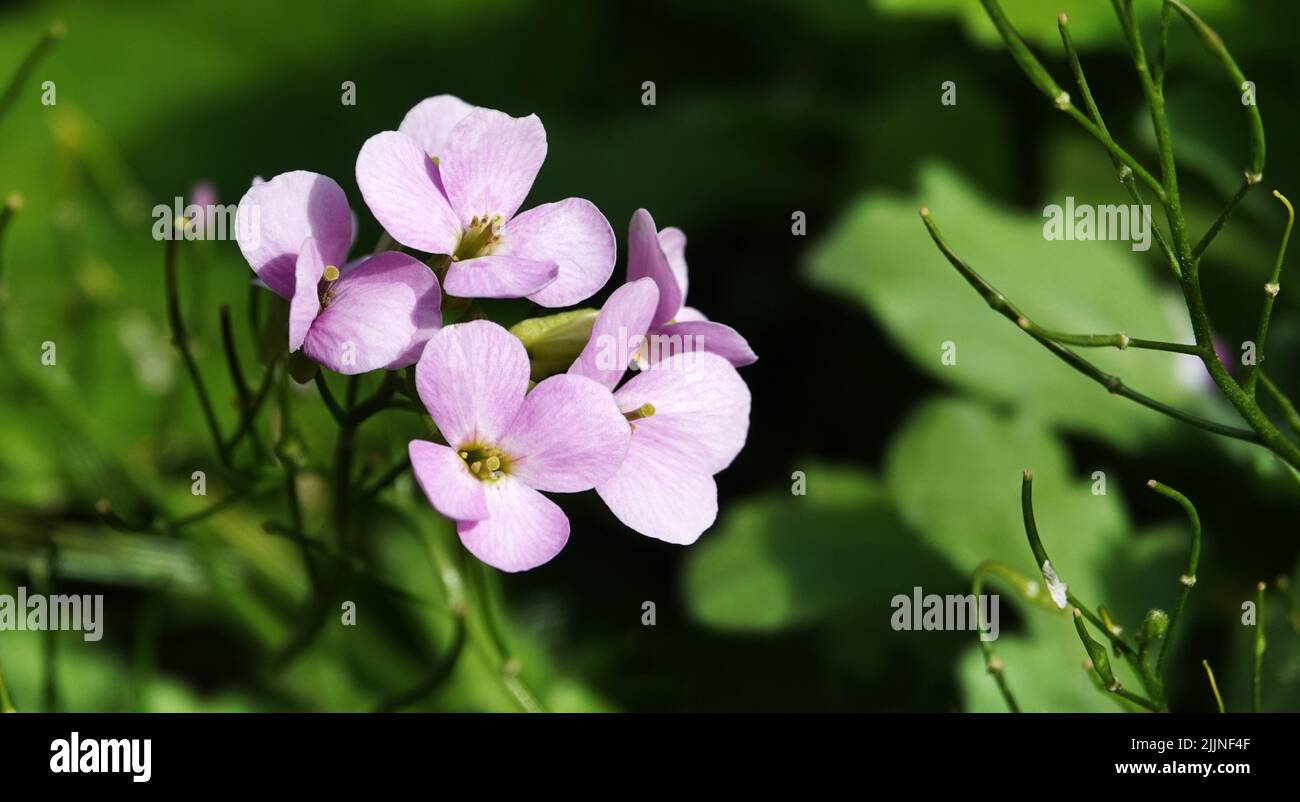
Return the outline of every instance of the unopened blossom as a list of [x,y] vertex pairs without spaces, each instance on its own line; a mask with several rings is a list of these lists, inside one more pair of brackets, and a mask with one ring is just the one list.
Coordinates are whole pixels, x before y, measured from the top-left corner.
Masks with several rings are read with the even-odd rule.
[[654,280],[642,277],[621,287],[612,294],[596,318],[589,343],[569,370],[569,376],[585,376],[611,390],[619,408],[627,417],[631,438],[626,457],[615,474],[596,486],[598,494],[619,520],[639,533],[674,544],[691,544],[714,523],[717,513],[717,487],[713,477],[728,466],[745,445],[749,423],[750,391],[734,367],[724,358],[711,352],[683,352],[662,358],[618,387],[628,364],[640,348],[662,300]]
[[616,251],[614,235],[607,220],[592,203],[579,197],[541,205],[518,214],[547,154],[546,130],[535,114],[521,119],[487,108],[473,108],[449,95],[425,100],[409,112],[398,131],[379,132],[363,145],[356,164],[357,180],[368,207],[390,235],[401,244],[426,253],[448,255],[451,259],[443,284],[448,294],[462,297],[505,298],[527,297],[542,306],[561,307],[577,303],[600,289],[612,274]]
[[629,225],[627,278],[629,282],[648,277],[654,281],[659,291],[659,297],[645,345],[638,357],[638,362],[645,364],[683,351],[702,350],[718,354],[737,367],[753,364],[758,358],[744,338],[734,328],[709,320],[701,311],[685,305],[688,283],[688,271],[685,259],[686,236],[679,228],[671,227],[658,231],[648,210],[638,209],[633,215]]
[[504,571],[525,571],[551,560],[567,542],[570,524],[564,512],[541,492],[569,493],[587,490],[608,480],[625,460],[632,433],[608,389],[593,380],[577,375],[552,376],[528,391],[529,361],[523,344],[498,324],[481,320],[447,326],[429,339],[415,372],[418,393],[447,445],[420,440],[410,442],[409,451],[415,477],[436,511],[455,521],[464,546],[482,561]]
[[415,364],[426,340],[441,326],[441,294],[436,277],[426,265],[398,251],[383,252],[348,264],[345,260],[354,235],[355,221],[342,189],[329,177],[306,171],[288,172],[251,187],[240,202],[238,214],[256,220],[256,233],[237,225],[237,240],[248,263],[267,288],[289,301],[289,351],[303,350],[309,358],[341,374],[356,374],[382,368],[395,369]]

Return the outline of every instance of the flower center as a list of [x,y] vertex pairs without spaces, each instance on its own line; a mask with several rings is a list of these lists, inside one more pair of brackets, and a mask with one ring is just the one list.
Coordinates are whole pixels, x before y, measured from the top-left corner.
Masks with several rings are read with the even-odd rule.
[[470,474],[483,481],[496,481],[509,473],[509,459],[506,454],[496,447],[474,444],[463,446],[458,452],[458,456],[465,462]]
[[489,255],[500,241],[500,231],[504,222],[502,216],[498,214],[490,218],[486,215],[473,217],[469,225],[463,232],[452,256],[453,262]]
[[322,282],[318,290],[321,305],[322,309],[327,308],[332,301],[334,296],[334,283],[340,276],[340,272],[339,268],[333,265],[329,265],[324,268],[322,278]]

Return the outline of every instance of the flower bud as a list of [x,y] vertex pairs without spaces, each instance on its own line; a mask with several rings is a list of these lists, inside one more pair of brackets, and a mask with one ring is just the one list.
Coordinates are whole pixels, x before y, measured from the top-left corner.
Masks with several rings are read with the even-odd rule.
[[589,340],[598,309],[579,309],[538,318],[530,318],[515,324],[510,330],[524,345],[528,353],[531,365],[531,378],[535,381],[566,371],[577,358]]
[[1162,609],[1154,608],[1147,613],[1143,623],[1141,636],[1144,642],[1151,643],[1159,639],[1166,633],[1169,622],[1168,616]]

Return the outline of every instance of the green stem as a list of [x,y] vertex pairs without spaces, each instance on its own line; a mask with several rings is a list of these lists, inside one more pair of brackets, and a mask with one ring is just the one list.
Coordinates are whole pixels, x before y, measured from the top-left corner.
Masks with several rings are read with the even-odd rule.
[[410,456],[406,456],[388,469],[362,492],[362,497],[366,499],[373,498],[395,482],[402,475],[411,470]]
[[336,422],[342,423],[346,414],[343,408],[338,402],[330,389],[324,374],[323,370],[317,370],[314,379],[320,395],[325,405]]
[[168,318],[172,334],[172,343],[180,353],[187,372],[198,396],[202,411],[221,462],[231,473],[235,471],[210,399],[189,346],[188,336],[181,311],[176,274],[178,239],[174,237],[166,241],[164,271]]
[[1179,504],[1187,515],[1191,531],[1191,542],[1186,571],[1178,580],[1181,587],[1177,603],[1169,622],[1168,629],[1157,660],[1156,674],[1163,681],[1165,663],[1184,612],[1190,592],[1196,581],[1201,548],[1202,528],[1198,512],[1190,500],[1180,492],[1155,480],[1148,481],[1149,488]]
[[1153,78],[1133,11],[1132,0],[1111,0],[1128,41],[1134,64],[1148,106],[1160,161],[1163,192],[1162,200],[1170,226],[1174,249],[1181,263],[1186,263],[1190,256],[1190,246],[1187,241],[1185,218],[1182,211],[1173,147],[1164,104],[1164,95]]
[[[1110,135],[1099,108],[1095,102],[1069,31],[1067,15],[1061,14],[1058,18],[1058,29],[1078,87],[1089,115],[1099,130],[1109,138]],[[1121,182],[1134,201],[1142,208],[1146,207],[1133,175],[1133,171],[1120,159],[1112,155],[1111,159],[1120,176]],[[1178,261],[1158,225],[1153,220],[1150,225],[1153,235],[1171,270],[1177,276],[1181,272]]]
[[445,682],[456,666],[464,649],[466,638],[466,626],[463,612],[454,616],[454,629],[452,641],[444,655],[436,662],[430,675],[424,680],[410,689],[397,695],[382,703],[376,708],[376,712],[396,712],[417,702],[432,693]]
[[56,20],[46,31],[22,61],[6,89],[0,97],[0,120],[3,120],[16,101],[32,73],[52,48],[65,35],[66,30],[62,22]]
[[1247,367],[1242,385],[1248,395],[1254,398],[1256,383],[1265,358],[1265,341],[1268,331],[1272,310],[1277,296],[1280,292],[1280,277],[1287,248],[1295,220],[1294,210],[1288,199],[1275,189],[1272,194],[1286,207],[1288,218],[1270,279],[1264,286],[1264,301],[1257,329],[1255,344],[1255,363]]
[[1214,674],[1207,660],[1202,659],[1202,664],[1207,676],[1217,707],[1219,713],[1225,713],[1225,708],[1224,703],[1219,691]]
[[[1246,78],[1227,49],[1221,37],[1180,0],[1165,0],[1166,6],[1172,6],[1186,21],[1204,45],[1218,60],[1231,81],[1235,92],[1241,92]],[[1265,134],[1261,115],[1257,104],[1243,104],[1247,117],[1250,142],[1250,160],[1246,171],[1248,183],[1254,184],[1261,180],[1265,162]]]
[[1192,344],[1174,343],[1136,338],[1131,337],[1123,332],[1111,334],[1077,334],[1060,332],[1043,328],[1027,318],[1022,317],[1015,322],[1023,329],[1036,335],[1062,344],[1083,347],[1112,347],[1122,350],[1130,348],[1178,353],[1199,356],[1201,352],[1199,346]]
[[1300,413],[1291,401],[1271,380],[1262,370],[1258,373],[1260,384],[1273,399],[1280,408],[1289,425],[1296,433],[1300,435]]
[[[1106,373],[1059,343],[1028,330],[1029,335],[1059,358],[1084,375],[1100,384],[1113,394],[1121,396],[1180,421],[1213,433],[1258,444],[1262,441],[1257,431],[1224,425],[1174,408],[1130,388],[1118,377]],[[921,216],[934,241],[946,258],[993,309],[1019,326],[1019,321],[1026,316],[1011,302],[961,259],[949,246],[931,217],[928,210],[923,208]],[[1197,352],[1204,358],[1204,352]]]
[[1242,183],[1227,204],[1220,212],[1216,219],[1192,250],[1192,259],[1198,261],[1209,247],[1227,222],[1241,201],[1253,185],[1248,179]]
[[0,668],[0,714],[17,712],[5,683],[2,668]]
[[1068,93],[1064,92],[1029,49],[1022,38],[1012,25],[996,0],[981,0],[986,11],[1014,59],[1036,87],[1060,109],[1065,112],[1107,149],[1111,156],[1124,164],[1156,193],[1161,202],[1165,202],[1165,190],[1156,179],[1102,129],[1096,125],[1071,104]]
[[1252,696],[1252,712],[1261,713],[1261,682],[1262,660],[1266,645],[1264,626],[1265,583],[1262,581],[1257,584],[1255,629],[1253,646],[1251,692]]

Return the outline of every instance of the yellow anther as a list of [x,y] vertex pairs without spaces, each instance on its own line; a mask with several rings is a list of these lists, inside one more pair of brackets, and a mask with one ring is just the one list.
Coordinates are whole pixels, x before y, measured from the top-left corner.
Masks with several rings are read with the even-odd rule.
[[329,265],[324,268],[323,277],[325,281],[330,282],[336,281],[340,277],[340,272],[339,268],[333,265]]

